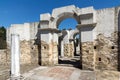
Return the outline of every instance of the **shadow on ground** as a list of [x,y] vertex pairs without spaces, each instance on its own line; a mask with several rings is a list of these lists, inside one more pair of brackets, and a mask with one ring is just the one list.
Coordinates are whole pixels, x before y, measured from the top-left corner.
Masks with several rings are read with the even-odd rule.
[[80,60],[79,57],[75,57],[73,58],[59,58],[59,65],[64,66],[71,66],[77,68],[81,68]]

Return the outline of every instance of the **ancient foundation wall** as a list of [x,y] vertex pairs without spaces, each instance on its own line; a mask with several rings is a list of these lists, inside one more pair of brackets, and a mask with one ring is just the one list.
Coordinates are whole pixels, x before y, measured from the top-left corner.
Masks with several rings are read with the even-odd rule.
[[0,50],[0,65],[8,65],[10,62],[10,54],[9,54],[7,49],[3,49],[5,50]]
[[67,44],[64,44],[64,57],[73,57],[74,55],[74,45],[71,43]]
[[[35,45],[33,40],[28,41],[24,40],[25,41],[20,41],[20,64],[38,64],[38,58],[39,60],[38,55],[38,47],[39,46]],[[10,51],[11,53],[10,49],[6,49],[4,50],[0,50],[0,65],[5,65],[10,64],[11,60],[10,62],[11,59],[11,56]]]
[[110,70],[117,70],[118,64],[118,39],[117,34],[119,33],[115,32],[111,34],[111,37],[107,37],[102,34],[97,35],[97,40],[95,42],[95,46],[97,48],[93,49],[95,50],[96,58],[95,62],[96,60],[95,65],[96,63],[95,67],[96,69],[100,69],[103,70],[101,69],[105,70],[103,69],[107,70],[105,69]]
[[34,44],[34,41],[32,40],[28,41],[24,40],[25,41],[21,41],[20,44],[20,49],[21,53],[20,54],[20,60],[21,64],[29,64],[33,63],[34,64],[38,63],[38,46]]
[[82,53],[82,68],[86,70],[91,70],[89,69],[93,70],[94,68],[94,53],[93,46],[93,42],[85,42],[81,44],[82,50],[81,49]]
[[115,32],[113,33],[112,33],[110,37],[103,36],[105,35],[103,34],[99,34],[97,35],[97,39],[93,42],[86,42],[82,43],[82,63],[83,69],[94,70],[96,69],[101,70],[117,70],[118,68],[118,34],[119,33]]
[[41,46],[40,44],[41,50],[40,48],[41,61],[41,65],[48,65],[46,66],[51,65],[58,64],[58,54],[57,43],[54,42],[50,43],[49,44],[44,41],[41,41]]

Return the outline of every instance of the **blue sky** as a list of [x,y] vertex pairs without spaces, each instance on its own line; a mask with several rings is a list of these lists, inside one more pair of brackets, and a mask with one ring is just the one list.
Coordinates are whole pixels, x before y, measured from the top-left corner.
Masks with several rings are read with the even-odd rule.
[[[39,20],[39,16],[40,14],[49,12],[50,14],[52,11],[52,9],[59,7],[70,5],[74,4],[76,6],[81,8],[83,7],[94,6],[95,9],[107,8],[109,7],[120,6],[120,0],[0,0],[0,26],[2,26],[9,27],[11,23],[12,24],[20,24],[26,22],[38,22]],[[63,21],[60,25],[60,27],[64,28],[61,26],[67,26],[67,25],[71,27],[72,27],[76,25],[76,21],[71,19],[67,19]],[[68,24],[66,23],[70,21],[74,23],[70,24]]]

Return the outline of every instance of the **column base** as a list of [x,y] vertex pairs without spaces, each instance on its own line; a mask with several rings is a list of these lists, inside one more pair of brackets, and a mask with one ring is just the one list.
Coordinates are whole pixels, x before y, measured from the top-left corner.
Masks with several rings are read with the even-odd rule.
[[14,77],[16,76],[12,76],[11,75],[10,80],[21,80],[21,77],[20,76]]

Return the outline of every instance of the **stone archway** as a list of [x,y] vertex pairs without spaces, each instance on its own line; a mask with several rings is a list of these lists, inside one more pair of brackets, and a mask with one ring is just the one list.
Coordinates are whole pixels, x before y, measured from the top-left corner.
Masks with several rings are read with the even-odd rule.
[[[50,24],[51,27],[59,29],[58,28],[59,24],[64,20],[68,18],[74,18],[78,24],[82,23],[80,21],[79,14],[78,16],[75,12],[77,11],[77,8],[73,5],[71,6],[63,7],[54,9],[52,13],[52,20]],[[64,44],[64,49],[63,53],[64,51],[64,56],[68,57],[72,57],[73,55],[72,56],[73,50],[72,45],[73,47],[73,45],[69,43],[69,39],[66,39],[66,40]],[[69,33],[68,30],[67,32]],[[58,12],[59,10],[59,14]]]
[[80,18],[76,11],[77,11],[77,8],[73,5],[69,6],[59,8],[53,9],[51,20],[50,27],[54,28],[58,28],[58,26],[61,22],[62,21],[66,19],[67,18],[74,18],[77,22],[78,24],[82,23],[80,22]]
[[79,30],[77,29],[71,31],[70,39],[74,39],[74,36],[77,34],[79,34]]
[[[56,48],[58,46],[58,35],[57,37],[59,30],[57,28],[61,21],[67,18],[74,18],[79,24],[80,22],[79,17],[80,16],[76,14],[77,8],[73,5],[69,6],[53,9],[51,16],[49,13],[48,13],[40,15],[41,19],[40,24],[40,29],[39,29],[40,31],[41,41],[43,41],[47,43],[48,43],[49,47],[50,47],[49,50],[47,50],[45,54],[48,54],[46,55],[42,55],[41,57],[43,64],[42,64],[43,66],[45,62],[47,63],[51,63],[48,65],[53,65],[58,63],[58,48],[54,49],[55,46],[54,45],[50,45],[56,43],[57,43],[57,44]],[[46,36],[49,38],[45,39],[45,37]],[[46,62],[44,58],[46,58],[47,61]],[[42,51],[41,54],[43,53]]]
[[[46,62],[50,64],[48,65],[54,65],[58,64],[58,47],[57,49],[58,43],[58,32],[59,34],[58,26],[62,20],[66,19],[67,18],[73,18],[78,22],[78,26],[77,27],[80,33],[81,39],[80,41],[81,43],[87,41],[92,41],[93,39],[92,30],[94,29],[95,17],[94,18],[95,13],[93,7],[90,7],[82,9],[79,8],[74,6],[75,5],[70,5],[72,6],[67,6],[59,8],[53,9],[51,16],[49,13],[43,14],[40,15],[40,36],[41,36],[40,40],[46,42],[49,46],[49,50],[47,50],[45,54],[41,56],[41,57],[43,61],[41,63],[45,64],[44,63]],[[90,64],[90,69],[94,67],[91,67],[91,65],[94,65],[90,63],[88,63],[83,59],[87,59],[85,58],[81,58],[82,61],[85,61],[85,63],[83,63],[84,69],[87,69],[89,66],[89,65]],[[88,38],[84,38],[83,34],[89,34],[90,36]],[[83,44],[80,45],[82,50],[81,52],[83,51],[84,53]],[[84,29],[84,27],[89,27],[86,29]],[[92,26],[92,28],[88,28],[91,26]],[[45,38],[46,36],[47,38],[47,39]],[[43,54],[42,51],[41,54]],[[55,44],[57,45],[52,45]],[[81,28],[82,26],[82,30]],[[87,64],[88,64],[87,66],[86,64]],[[89,33],[90,31],[90,34]]]

